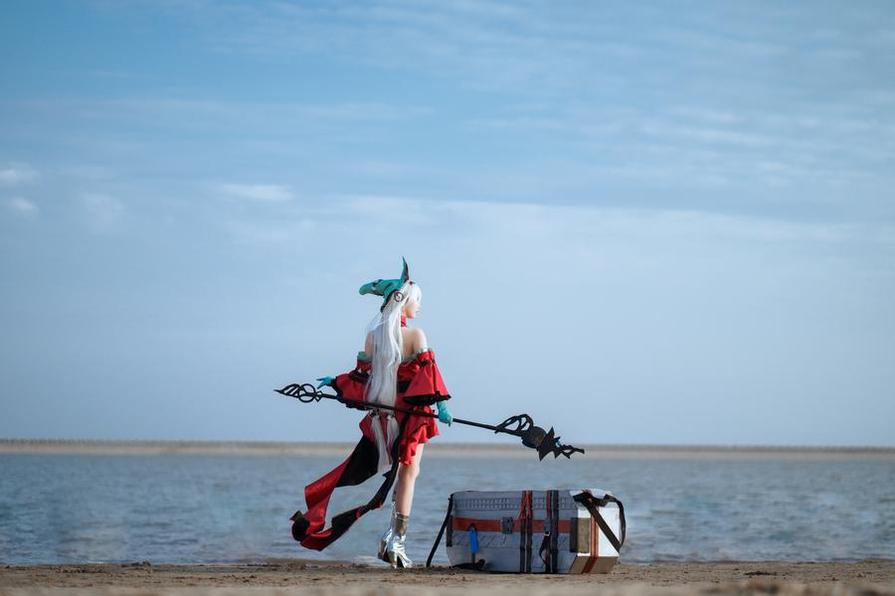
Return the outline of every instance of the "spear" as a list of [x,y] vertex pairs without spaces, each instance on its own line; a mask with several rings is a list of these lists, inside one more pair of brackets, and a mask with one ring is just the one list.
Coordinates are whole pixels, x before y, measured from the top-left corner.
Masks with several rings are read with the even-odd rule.
[[[547,431],[536,425],[528,414],[523,413],[508,418],[497,425],[492,425],[454,417],[452,423],[476,427],[521,438],[523,445],[536,450],[541,461],[551,452],[556,459],[560,454],[569,459],[573,453],[584,453],[583,449],[569,445],[562,444],[552,427]],[[433,413],[377,404],[368,404],[364,402],[346,399],[337,395],[323,392],[312,384],[300,384],[294,383],[273,391],[285,396],[295,398],[304,403],[318,402],[324,399],[335,400],[350,408],[365,410],[386,410],[424,417],[439,418]]]

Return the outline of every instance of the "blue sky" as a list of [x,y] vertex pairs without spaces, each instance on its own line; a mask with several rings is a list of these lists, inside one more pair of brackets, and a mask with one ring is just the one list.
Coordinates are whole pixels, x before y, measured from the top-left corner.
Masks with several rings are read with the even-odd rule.
[[[347,370],[377,303],[356,289],[370,279],[397,274],[404,255],[425,292],[421,319],[453,395],[454,415],[493,421],[524,410],[557,427],[570,442],[858,445],[895,445],[895,406],[895,204],[895,10],[889,2],[702,3],[278,2],[169,1],[7,2],[0,18],[0,401],[0,437],[353,440],[356,415],[334,407],[293,405],[269,391],[277,385]],[[441,440],[490,440],[474,430],[450,428]]]

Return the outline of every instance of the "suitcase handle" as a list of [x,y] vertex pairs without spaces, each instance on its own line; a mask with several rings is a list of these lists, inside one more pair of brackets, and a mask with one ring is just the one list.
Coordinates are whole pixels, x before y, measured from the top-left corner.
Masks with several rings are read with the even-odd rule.
[[[450,495],[446,515],[428,556],[426,562],[426,568],[431,567],[431,563],[435,553],[440,543],[446,528],[450,520],[453,506],[453,495]],[[480,571],[484,569],[485,565],[485,559],[475,560],[475,554],[478,549],[477,544],[477,535],[473,549],[473,563],[466,563],[455,566],[455,568],[476,570]]]
[[451,516],[453,504],[453,495],[450,494],[446,515],[428,556],[426,562],[426,568],[431,567],[431,563],[435,553],[436,552]]
[[[581,503],[590,513],[609,541],[619,554],[626,538],[626,521],[623,503],[618,499],[610,494],[606,494],[601,498],[594,497],[590,492],[582,492],[572,498],[576,501]],[[599,508],[611,502],[618,506],[620,519],[621,539],[616,536],[599,511]]]

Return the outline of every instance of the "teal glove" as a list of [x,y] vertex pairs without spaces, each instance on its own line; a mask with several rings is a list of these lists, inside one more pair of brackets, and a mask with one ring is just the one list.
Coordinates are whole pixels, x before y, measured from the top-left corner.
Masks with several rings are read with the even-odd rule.
[[317,386],[317,390],[324,386],[328,386],[332,387],[335,380],[333,377],[327,376],[315,379],[321,382]]
[[436,405],[438,412],[438,420],[450,426],[452,424],[453,418],[447,406],[445,401],[438,401]]

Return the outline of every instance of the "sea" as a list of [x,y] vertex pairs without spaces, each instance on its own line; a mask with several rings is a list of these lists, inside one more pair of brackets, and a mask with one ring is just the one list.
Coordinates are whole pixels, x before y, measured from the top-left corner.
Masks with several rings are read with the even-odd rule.
[[[538,461],[533,451],[530,457],[443,455],[425,457],[417,484],[408,537],[409,554],[415,561],[424,561],[443,519],[449,493],[456,491],[567,488],[595,488],[614,493],[624,504],[629,528],[621,559],[628,562],[759,560],[823,561],[895,558],[895,457],[815,456],[806,458],[772,454],[716,455],[696,453],[665,458],[661,453]],[[289,517],[303,506],[303,486],[338,464],[343,457],[331,455],[122,455],[0,454],[0,562],[7,564],[54,564],[96,562],[203,563],[248,563],[295,558],[373,562],[379,535],[388,523],[387,507],[370,513],[323,553],[304,549],[291,539]],[[331,515],[366,501],[380,484],[378,476],[357,487],[338,489],[331,505]],[[447,563],[442,544],[434,561]]]

